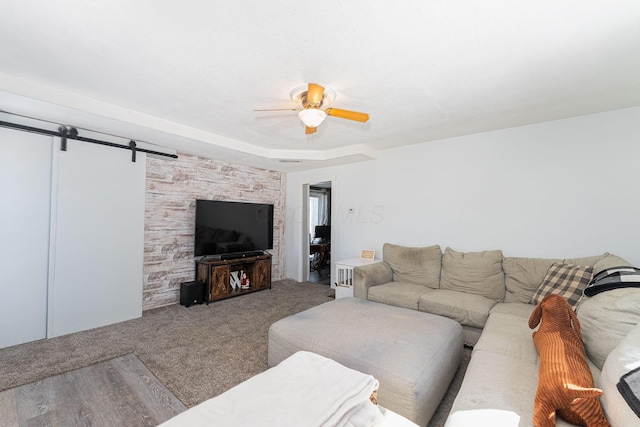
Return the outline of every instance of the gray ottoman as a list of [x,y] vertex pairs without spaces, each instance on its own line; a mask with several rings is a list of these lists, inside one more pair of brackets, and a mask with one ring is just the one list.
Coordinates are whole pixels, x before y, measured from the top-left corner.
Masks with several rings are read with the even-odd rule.
[[299,350],[311,351],[330,358],[348,367],[374,376],[380,383],[378,394],[379,404],[411,420],[421,426],[426,426],[442,399],[462,359],[463,349],[462,329],[459,323],[444,317],[355,298],[342,298],[309,309],[276,322],[269,328],[268,353],[268,363],[271,368]]

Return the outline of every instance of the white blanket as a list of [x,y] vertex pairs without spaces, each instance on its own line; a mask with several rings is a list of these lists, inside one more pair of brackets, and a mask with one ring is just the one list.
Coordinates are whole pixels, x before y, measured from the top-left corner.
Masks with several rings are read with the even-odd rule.
[[242,383],[222,394],[196,406],[163,423],[161,427],[196,426],[275,426],[279,427],[292,426],[298,427],[331,426],[357,427],[366,426],[393,426],[416,427],[412,422],[390,411],[373,404],[370,400],[371,393],[378,388],[378,381],[373,377],[346,367],[332,360],[313,353],[300,351],[274,367]]

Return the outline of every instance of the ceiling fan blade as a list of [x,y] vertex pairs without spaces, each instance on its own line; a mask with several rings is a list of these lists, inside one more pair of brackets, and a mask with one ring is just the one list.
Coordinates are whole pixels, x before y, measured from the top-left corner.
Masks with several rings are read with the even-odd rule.
[[327,115],[340,118],[362,122],[367,122],[369,119],[369,114],[365,113],[358,112],[340,109],[334,108],[329,108],[325,110]]
[[313,106],[319,107],[322,102],[324,93],[324,87],[313,83],[308,83],[307,99],[307,103]]
[[308,125],[305,129],[305,134],[312,134],[316,132],[317,131],[317,127],[308,127]]

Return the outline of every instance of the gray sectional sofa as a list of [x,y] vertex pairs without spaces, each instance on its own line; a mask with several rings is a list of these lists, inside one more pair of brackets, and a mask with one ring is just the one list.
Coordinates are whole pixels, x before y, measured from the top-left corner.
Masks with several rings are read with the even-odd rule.
[[[354,296],[374,301],[452,318],[462,324],[466,343],[475,346],[462,384],[447,421],[447,427],[479,425],[532,426],[534,398],[538,379],[538,355],[532,340],[532,331],[528,326],[528,319],[534,307],[532,300],[552,264],[559,263],[593,267],[593,275],[608,268],[631,264],[619,257],[608,253],[596,256],[573,259],[556,259],[504,257],[501,251],[491,251],[462,253],[449,248],[442,252],[439,246],[411,248],[385,243],[382,262],[354,268]],[[606,391],[601,400],[606,414],[613,426],[640,426],[640,419],[632,411],[618,392],[615,385],[623,373],[640,365],[640,288],[621,288],[582,298],[576,311],[581,324],[586,353],[596,386]],[[558,418],[557,425],[571,425]]]

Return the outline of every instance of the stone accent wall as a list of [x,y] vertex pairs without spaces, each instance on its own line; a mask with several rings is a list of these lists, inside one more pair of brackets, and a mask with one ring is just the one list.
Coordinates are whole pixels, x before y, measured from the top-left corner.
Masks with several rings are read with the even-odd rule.
[[226,163],[210,159],[178,153],[180,157],[174,161],[147,157],[145,219],[143,310],[178,303],[180,282],[195,280],[195,261],[193,253],[195,222],[195,199],[267,203],[274,204],[274,240],[272,272],[272,280],[281,280],[283,254],[281,248],[283,239],[285,188],[285,175],[279,172]]

